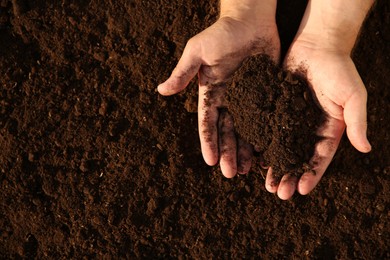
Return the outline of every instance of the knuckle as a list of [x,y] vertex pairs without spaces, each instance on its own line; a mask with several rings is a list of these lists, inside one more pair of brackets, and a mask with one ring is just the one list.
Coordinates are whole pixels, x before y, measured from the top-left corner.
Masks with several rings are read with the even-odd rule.
[[187,41],[185,48],[187,52],[188,51],[190,53],[197,53],[199,48],[199,44],[197,36],[195,36],[191,38]]

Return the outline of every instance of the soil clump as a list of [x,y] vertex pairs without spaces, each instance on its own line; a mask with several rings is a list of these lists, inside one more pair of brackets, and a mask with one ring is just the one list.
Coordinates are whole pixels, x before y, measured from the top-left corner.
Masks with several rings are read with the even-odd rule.
[[275,177],[280,178],[287,173],[297,176],[308,170],[308,163],[314,152],[315,143],[321,139],[316,135],[316,131],[324,119],[324,114],[312,97],[311,91],[307,83],[303,78],[288,71],[284,71],[273,63],[267,56],[262,55],[248,58],[234,76],[227,92],[228,109],[234,119],[234,125],[238,135],[245,141],[253,145],[263,157],[265,165],[272,167]]

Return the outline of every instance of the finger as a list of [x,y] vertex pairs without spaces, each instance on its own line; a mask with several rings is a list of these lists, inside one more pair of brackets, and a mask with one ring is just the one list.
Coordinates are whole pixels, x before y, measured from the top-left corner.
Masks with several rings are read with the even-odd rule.
[[363,87],[359,94],[357,91],[345,104],[344,111],[344,118],[347,128],[347,135],[351,143],[355,148],[361,152],[367,153],[371,150],[371,146],[368,140],[366,135],[367,129],[367,114],[366,110],[367,96],[367,92]]
[[305,195],[312,191],[318,183],[322,177],[333,158],[336,152],[342,136],[345,126],[342,120],[338,120],[333,118],[328,118],[324,125],[318,130],[318,135],[322,137],[323,139],[317,143],[315,147],[314,154],[309,163],[312,167],[312,171],[304,173],[300,178],[298,183],[297,190],[300,194]]
[[273,176],[273,172],[272,167],[269,167],[267,173],[265,184],[266,190],[270,192],[271,193],[276,193],[278,189],[278,184],[279,184],[275,177]]
[[239,174],[247,174],[249,171],[251,167],[252,162],[253,150],[251,145],[247,143],[240,139],[238,139],[238,154],[237,158],[238,162],[237,170]]
[[198,113],[199,137],[200,135],[201,148],[203,157],[206,163],[211,166],[217,164],[218,160],[218,129],[217,131],[218,123],[218,102],[214,102],[210,97],[210,92],[213,91],[211,87],[203,86],[199,86]]
[[163,83],[158,86],[158,92],[162,95],[166,96],[175,94],[179,92],[184,89],[195,76],[198,72],[201,66],[202,61],[200,57],[199,46],[194,40],[190,40],[187,44],[181,57],[176,67],[173,71],[170,77]]
[[231,178],[235,176],[237,172],[237,143],[234,131],[233,119],[231,115],[226,111],[221,111],[219,117],[218,124],[219,136],[220,160],[220,164],[221,170],[224,176],[228,178]]
[[283,200],[287,200],[291,198],[295,192],[297,186],[297,182],[298,178],[296,176],[292,176],[292,175],[287,174],[283,176],[279,184],[277,192],[278,197]]

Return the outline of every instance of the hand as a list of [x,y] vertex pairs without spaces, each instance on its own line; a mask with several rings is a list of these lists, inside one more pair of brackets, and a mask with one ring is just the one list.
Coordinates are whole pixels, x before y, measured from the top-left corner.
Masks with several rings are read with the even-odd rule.
[[240,140],[237,142],[234,132],[232,117],[223,109],[224,103],[225,83],[247,57],[258,54],[268,54],[277,63],[280,53],[280,44],[274,16],[269,19],[261,19],[255,22],[226,16],[222,16],[217,22],[188,41],[181,58],[168,80],[158,86],[159,93],[163,95],[170,95],[178,93],[185,88],[193,77],[198,73],[199,85],[199,93],[198,114],[199,132],[202,152],[205,162],[209,165],[214,165],[220,162],[222,173],[229,178],[235,176],[237,171],[242,174],[247,173],[251,167],[252,147]]
[[310,165],[315,172],[306,172],[298,179],[287,174],[283,176],[278,185],[272,176],[272,168],[268,171],[266,179],[266,189],[272,193],[276,192],[281,199],[289,199],[296,190],[302,195],[306,195],[317,185],[331,161],[336,151],[346,126],[349,140],[356,149],[362,152],[369,152],[371,148],[366,136],[367,123],[366,118],[366,111],[367,93],[363,83],[350,56],[362,24],[374,0],[335,0],[330,2],[326,0],[309,0],[307,7],[296,36],[285,58],[284,67],[307,78],[313,94],[326,114],[326,121],[318,131],[318,135],[323,138],[315,147],[314,155],[310,161]]
[[316,145],[314,155],[309,162],[316,174],[309,172],[304,173],[299,180],[295,177],[284,175],[279,185],[275,185],[275,181],[272,177],[272,169],[268,171],[266,182],[266,189],[271,192],[276,192],[281,199],[288,199],[293,195],[296,189],[301,195],[306,195],[317,185],[331,161],[336,151],[345,128],[347,129],[347,136],[354,147],[361,152],[369,152],[371,148],[366,136],[367,123],[366,118],[366,109],[367,93],[364,85],[349,54],[345,52],[327,48],[319,48],[302,39],[302,37],[299,37],[291,46],[284,63],[286,68],[307,77],[309,84],[316,99],[326,114],[326,120],[323,126],[318,129],[318,135],[324,138]]

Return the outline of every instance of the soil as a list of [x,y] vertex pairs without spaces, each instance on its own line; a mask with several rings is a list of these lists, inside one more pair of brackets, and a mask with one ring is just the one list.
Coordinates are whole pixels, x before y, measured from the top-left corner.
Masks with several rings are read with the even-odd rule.
[[299,177],[306,170],[310,170],[309,161],[314,154],[314,145],[321,139],[316,134],[316,130],[323,123],[324,115],[313,99],[307,82],[299,76],[283,70],[274,64],[268,56],[255,56],[246,60],[234,76],[227,92],[228,110],[233,117],[235,129],[240,137],[248,143],[252,144],[261,155],[264,164],[273,168],[274,177],[279,180],[286,173]]
[[[209,167],[203,162],[198,138],[196,113],[190,113],[196,105],[197,93],[196,79],[179,95],[164,98],[156,93],[156,86],[170,75],[188,39],[217,20],[218,8],[216,1],[140,1],[83,1],[0,0],[0,252],[1,258],[166,258],[357,259],[390,259],[389,212],[390,147],[389,143],[390,105],[390,1],[379,0],[364,24],[353,58],[368,91],[368,134],[374,150],[368,154],[360,154],[344,138],[332,163],[316,189],[308,196],[295,195],[290,201],[282,201],[265,190],[263,175],[253,172],[230,179],[224,178],[218,167]],[[277,17],[284,53],[295,32],[307,1],[279,0]]]

